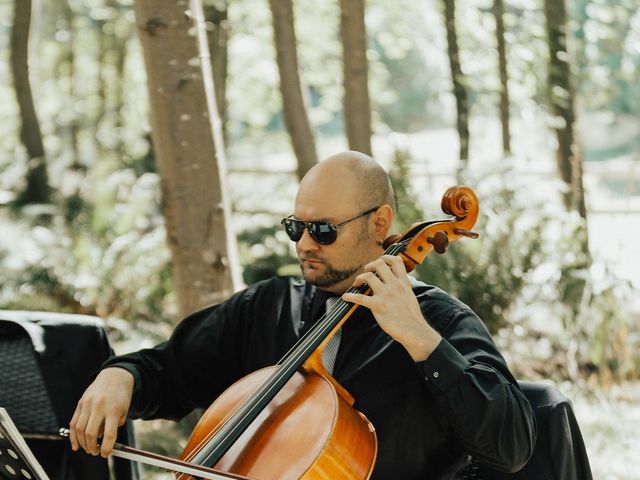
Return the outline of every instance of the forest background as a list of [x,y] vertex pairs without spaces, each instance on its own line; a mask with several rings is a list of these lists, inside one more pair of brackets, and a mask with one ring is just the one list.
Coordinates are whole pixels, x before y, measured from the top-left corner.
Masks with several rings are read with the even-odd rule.
[[[460,182],[473,187],[480,199],[479,239],[458,241],[446,255],[429,257],[415,275],[458,296],[482,316],[519,379],[552,381],[574,401],[596,479],[639,479],[631,446],[640,444],[640,434],[631,427],[640,420],[640,301],[640,250],[635,242],[640,232],[640,14],[636,0],[467,0],[296,2],[288,0],[179,1],[169,0],[0,0],[0,308],[91,314],[104,318],[118,353],[162,341],[183,315],[270,275],[299,272],[291,245],[278,222],[292,210],[297,181],[317,160],[347,148],[371,153],[391,173],[398,195],[398,233],[414,222],[441,216],[439,200],[446,187]],[[138,426],[142,446],[173,454],[187,427],[153,422]]]

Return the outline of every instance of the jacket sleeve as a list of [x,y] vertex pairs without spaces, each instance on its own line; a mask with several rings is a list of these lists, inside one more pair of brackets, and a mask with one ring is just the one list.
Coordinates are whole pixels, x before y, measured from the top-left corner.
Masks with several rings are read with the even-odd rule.
[[250,302],[252,290],[237,293],[222,304],[204,309],[185,318],[176,328],[169,340],[155,347],[112,358],[103,364],[102,368],[116,367],[125,369],[133,374],[135,383],[129,416],[133,418],[156,418],[179,419],[195,408],[206,408],[227,387],[243,375],[241,357],[248,320],[247,306]]
[[530,405],[508,368],[482,321],[467,307],[461,303],[438,302],[440,311],[434,311],[431,307],[423,308],[427,321],[431,316],[440,319],[432,324],[443,336],[441,343],[427,359],[419,363],[429,389],[436,400],[442,425],[468,453],[494,469],[510,472],[518,471],[524,466],[532,453],[536,437],[535,419]]

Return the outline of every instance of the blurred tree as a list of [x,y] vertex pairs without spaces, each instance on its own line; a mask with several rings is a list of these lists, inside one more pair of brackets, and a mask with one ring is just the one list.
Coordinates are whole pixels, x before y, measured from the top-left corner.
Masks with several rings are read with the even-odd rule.
[[[127,53],[127,45],[129,38],[129,29],[118,28],[115,24],[111,33],[115,75],[113,78],[111,86],[113,93],[112,112],[115,144],[114,149],[120,158],[125,155],[124,132],[124,117],[123,113],[124,107],[126,86],[125,68]],[[118,4],[114,0],[110,0],[114,9],[119,10]]]
[[228,4],[227,0],[210,0],[203,5],[208,34],[207,36],[212,69],[217,107],[222,126],[222,132],[225,145],[228,143],[228,129],[227,125],[228,115],[228,108],[226,96],[228,63],[228,47],[230,32],[230,26],[228,16]]
[[575,18],[575,55],[571,55],[577,60],[579,82],[576,86],[579,94],[581,103],[587,110],[612,112],[616,117],[628,115],[637,117],[640,107],[640,85],[638,73],[640,64],[640,50],[637,46],[640,29],[640,15],[637,3],[633,0],[620,2],[580,0],[569,4],[572,8],[571,16]]
[[298,163],[297,172],[298,176],[301,180],[305,173],[318,162],[314,134],[306,110],[298,68],[298,62],[292,0],[270,0],[270,6],[273,20],[274,40],[276,51],[276,57],[280,78],[280,88],[282,96],[284,118]]
[[98,59],[97,98],[99,105],[97,118],[92,119],[98,135],[98,141],[96,147],[101,150],[116,153],[118,157],[123,158],[128,156],[125,140],[125,118],[126,98],[128,90],[125,86],[129,80],[126,74],[126,66],[129,42],[132,36],[132,24],[127,19],[126,15],[129,9],[115,0],[107,0],[101,7],[90,9],[91,23],[95,22],[97,38],[96,43],[96,55]]
[[457,39],[455,9],[455,0],[443,0],[449,62],[453,87],[453,92],[456,101],[457,117],[456,123],[459,136],[459,159],[458,176],[468,166],[469,150],[469,110],[468,95],[465,76],[462,71]]
[[570,60],[567,47],[567,16],[565,4],[565,0],[545,0],[544,5],[548,46],[549,50],[548,85],[547,84],[552,116],[552,127],[556,134],[557,143],[556,158],[558,169],[562,180],[567,188],[563,194],[564,203],[567,210],[577,210],[582,218],[586,218],[586,210],[582,174],[582,160],[578,145],[575,138],[575,119],[574,95],[570,67]]
[[496,24],[496,32],[498,56],[500,85],[500,106],[499,106],[502,134],[502,146],[504,155],[510,154],[511,150],[510,119],[510,107],[508,81],[507,62],[505,38],[505,30],[503,18],[504,14],[504,5],[503,0],[494,0],[492,9]]
[[20,138],[26,149],[28,158],[25,189],[17,199],[17,204],[49,203],[51,193],[48,181],[47,167],[43,140],[32,94],[29,73],[29,37],[31,30],[32,6],[31,0],[15,0],[14,7],[14,20],[11,30],[10,53],[10,61],[16,95],[21,117],[21,123]]
[[60,136],[66,140],[71,158],[71,167],[77,169],[82,169],[79,158],[78,134],[79,130],[78,113],[74,107],[78,99],[76,84],[78,77],[75,71],[76,63],[76,57],[74,48],[76,40],[76,34],[74,22],[74,13],[69,2],[65,0],[56,0],[55,7],[60,14],[57,24],[58,30],[64,33],[60,36],[63,40],[60,45],[62,50],[56,72],[61,78],[61,84],[67,87],[63,95],[68,99],[63,110],[59,113],[61,120],[56,125],[60,132]]
[[350,149],[355,150],[371,155],[371,110],[368,85],[367,36],[365,21],[365,0],[340,0],[341,14],[341,25],[340,30],[343,48],[343,56],[344,112],[346,132]]
[[586,41],[586,36],[585,29],[589,16],[587,10],[590,0],[575,0],[572,6],[573,12],[570,12],[570,16],[574,17],[576,22],[576,26],[574,34],[575,44],[575,59],[577,67],[576,77],[578,84],[588,80],[586,77],[587,72]]
[[370,45],[367,57],[369,64],[369,84],[374,120],[379,126],[376,130],[414,133],[436,125],[440,127],[449,124],[448,115],[444,114],[442,88],[448,80],[446,61],[446,52],[433,46],[442,41],[442,19],[421,3],[404,0],[392,3],[379,0],[370,0],[367,4],[367,33]]
[[[96,107],[93,112],[92,125],[94,136],[97,140],[99,133],[99,125],[103,115],[106,105],[106,96],[107,82],[105,76],[105,67],[107,63],[108,51],[109,53],[107,38],[105,31],[107,30],[108,20],[105,15],[95,15],[96,18],[92,18],[95,27],[94,28],[96,51],[97,66],[98,70],[96,75],[97,77],[96,96],[95,97]],[[96,141],[96,148],[99,150],[102,146],[100,141]]]
[[[172,254],[173,274],[180,315],[185,315],[205,306],[222,300],[240,287],[239,266],[235,241],[228,224],[230,208],[225,186],[226,162],[222,144],[204,27],[202,7],[199,1],[171,0],[136,0],[135,10],[144,55],[151,108],[152,137],[160,175],[168,242]],[[191,33],[194,28],[193,20],[185,13],[188,8],[196,20],[196,38]]]

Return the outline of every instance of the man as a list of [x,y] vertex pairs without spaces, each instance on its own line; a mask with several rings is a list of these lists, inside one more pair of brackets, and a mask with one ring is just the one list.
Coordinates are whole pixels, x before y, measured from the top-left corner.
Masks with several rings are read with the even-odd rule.
[[[452,479],[471,455],[499,470],[514,471],[524,466],[535,444],[535,421],[530,407],[479,318],[465,305],[440,290],[410,279],[399,257],[383,255],[382,242],[388,234],[395,214],[392,187],[384,170],[368,156],[354,151],[333,156],[311,169],[300,184],[293,215],[282,222],[295,245],[304,280],[277,277],[249,287],[223,303],[191,315],[179,325],[169,341],[151,349],[111,359],[84,394],[71,421],[71,448],[109,456],[118,426],[129,416],[148,418],[179,418],[196,407],[205,408],[226,388],[241,377],[264,366],[274,365],[321,314],[324,302],[332,295],[364,306],[342,328],[340,348],[335,359],[334,377],[355,397],[355,408],[364,413],[377,429],[379,448],[372,479]],[[366,284],[373,290],[371,297],[345,293],[349,286]],[[102,433],[101,448],[96,442]]]

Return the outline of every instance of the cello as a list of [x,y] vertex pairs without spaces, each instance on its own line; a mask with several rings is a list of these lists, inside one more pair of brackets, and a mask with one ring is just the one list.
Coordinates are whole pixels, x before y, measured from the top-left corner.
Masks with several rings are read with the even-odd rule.
[[[308,479],[366,479],[371,475],[375,461],[377,446],[375,430],[365,416],[353,408],[354,399],[322,366],[322,352],[331,338],[360,306],[340,299],[334,307],[327,311],[276,365],[256,371],[239,380],[220,395],[204,413],[194,430],[181,457],[181,463],[224,475],[207,477],[197,472],[176,469],[178,480],[193,480],[197,478]],[[443,254],[451,242],[463,237],[478,237],[472,230],[478,215],[478,201],[472,190],[466,187],[452,187],[442,196],[442,210],[455,218],[414,224],[404,235],[388,237],[384,242],[385,254],[401,257],[407,271],[413,270],[432,251]],[[347,290],[353,293],[371,293],[366,285]]]

